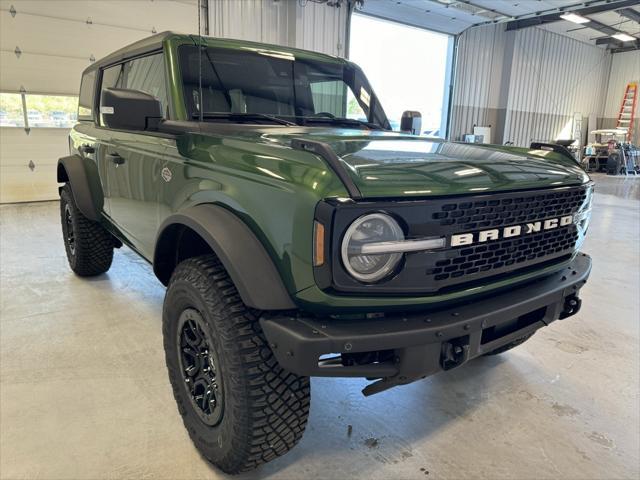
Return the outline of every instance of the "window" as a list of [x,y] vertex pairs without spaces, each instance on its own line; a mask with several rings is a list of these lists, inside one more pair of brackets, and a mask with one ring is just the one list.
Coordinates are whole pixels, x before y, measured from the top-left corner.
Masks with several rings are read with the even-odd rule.
[[346,97],[346,85],[341,81],[332,80],[328,81],[312,83],[310,86],[314,107],[315,113],[326,112],[336,116],[341,117],[345,117]]
[[[319,123],[326,124],[339,124],[345,117],[374,123],[385,129],[388,125],[386,117],[365,76],[357,66],[347,62],[298,57],[288,51],[253,49],[246,51],[209,47],[203,48],[201,56],[197,47],[181,46],[179,55],[185,103],[190,118],[198,118],[202,103],[204,120],[221,121],[231,118],[228,114],[248,114],[267,115],[307,125]],[[202,72],[202,101],[200,101],[200,68]],[[346,122],[349,126],[358,122]],[[231,120],[236,121],[237,115]]]
[[351,88],[347,88],[346,84],[342,80],[334,81],[318,82],[310,84],[315,113],[329,113],[334,116],[339,117],[345,117],[363,121],[367,121],[367,116],[355,97]]
[[347,118],[350,118],[364,121],[366,119],[366,115],[362,108],[355,97],[352,91],[348,89],[347,94],[346,103],[347,115],[346,113]]
[[11,93],[0,93],[0,126],[5,127],[24,127],[24,118],[21,94]]
[[30,128],[44,127],[53,128],[71,128],[77,122],[78,101],[78,97],[72,96],[37,95],[31,94],[27,94],[26,99],[28,122]]
[[[28,128],[71,128],[77,122],[78,97],[72,96],[25,94]],[[0,93],[0,126],[7,127],[25,127],[22,95],[14,93]]]
[[102,89],[109,88],[118,88],[136,90],[144,92],[154,96],[161,102],[163,112],[167,117],[168,99],[165,80],[164,65],[164,58],[162,54],[155,54],[128,61],[124,63],[105,69],[102,75]]
[[449,100],[449,87],[453,56],[453,36],[375,18],[356,13],[352,17],[350,43],[350,58],[364,69],[384,106],[394,130],[398,130],[402,113],[407,110],[420,111],[422,116],[422,134],[444,137],[446,128]]
[[162,105],[163,111],[166,111],[167,105],[167,94],[165,82],[164,62],[164,58],[162,54],[156,54],[131,61],[126,63],[124,72],[126,89],[138,90],[152,95],[160,100]]
[[78,112],[78,118],[84,120],[93,120],[92,116],[94,105],[95,82],[96,78],[96,70],[93,70],[83,75],[80,90]]

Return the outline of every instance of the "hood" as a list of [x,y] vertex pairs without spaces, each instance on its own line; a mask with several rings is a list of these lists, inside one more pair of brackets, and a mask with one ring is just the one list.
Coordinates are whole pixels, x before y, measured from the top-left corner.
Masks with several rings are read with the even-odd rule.
[[505,146],[458,143],[394,132],[328,128],[252,126],[238,131],[237,126],[206,124],[205,128],[218,135],[225,131],[223,138],[233,138],[250,143],[290,148],[294,139],[322,142],[328,145],[339,157],[339,165],[349,176],[364,198],[401,197],[420,197],[469,194],[496,191],[523,190],[578,185],[589,181],[589,177],[575,161],[555,152]]
[[407,197],[481,193],[486,191],[523,190],[581,184],[590,179],[575,161],[553,152],[509,147],[445,142],[440,140],[389,132],[363,132],[359,130],[321,131],[314,129],[304,134],[278,135],[280,141],[289,144],[292,137],[328,143],[341,160],[341,163],[365,198],[382,197]]

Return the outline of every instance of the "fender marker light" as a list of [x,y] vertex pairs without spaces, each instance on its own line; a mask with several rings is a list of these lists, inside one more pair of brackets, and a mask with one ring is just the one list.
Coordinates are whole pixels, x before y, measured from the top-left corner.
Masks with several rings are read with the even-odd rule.
[[314,237],[313,260],[313,264],[315,267],[323,265],[325,260],[325,230],[324,225],[317,221],[314,221]]

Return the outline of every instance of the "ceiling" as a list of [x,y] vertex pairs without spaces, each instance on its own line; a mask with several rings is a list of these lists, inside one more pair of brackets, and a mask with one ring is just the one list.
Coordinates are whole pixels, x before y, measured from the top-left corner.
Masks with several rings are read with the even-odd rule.
[[[640,39],[640,24],[635,20],[622,16],[617,10],[624,8],[635,11],[640,16],[640,3],[626,0],[593,0],[580,2],[576,0],[364,0],[363,4],[357,7],[357,11],[371,15],[449,34],[458,34],[470,27],[490,23],[505,23],[508,29],[514,30],[536,26],[594,45],[598,42],[604,48],[614,49],[633,47],[640,48],[640,41],[620,43],[602,31],[603,27],[610,27]],[[558,15],[568,11],[580,14],[584,11],[590,12],[583,15],[593,21],[580,25],[560,19]]]

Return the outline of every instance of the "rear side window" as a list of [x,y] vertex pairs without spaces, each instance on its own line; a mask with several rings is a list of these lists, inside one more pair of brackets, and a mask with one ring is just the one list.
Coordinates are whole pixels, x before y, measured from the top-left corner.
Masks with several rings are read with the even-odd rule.
[[78,120],[92,120],[94,102],[94,98],[96,75],[96,69],[84,74],[81,81],[78,109]]
[[164,69],[164,58],[162,54],[154,54],[125,62],[105,69],[102,75],[102,90],[109,88],[118,88],[136,90],[144,92],[154,96],[161,102],[165,118],[167,117],[168,101]]

